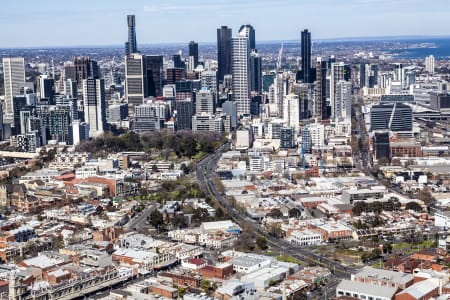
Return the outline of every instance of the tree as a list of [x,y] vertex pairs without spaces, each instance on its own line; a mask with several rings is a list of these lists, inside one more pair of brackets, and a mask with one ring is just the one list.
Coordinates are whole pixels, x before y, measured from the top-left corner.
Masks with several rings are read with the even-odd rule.
[[413,210],[417,212],[422,212],[423,209],[422,209],[421,205],[414,201],[413,201],[406,203],[405,209],[409,210]]
[[378,159],[378,165],[381,166],[385,166],[389,164],[389,159],[385,157],[380,157],[382,158]]
[[208,210],[204,208],[197,208],[193,210],[192,222],[195,224],[200,224],[201,222],[205,222],[210,220],[210,216]]
[[266,238],[265,238],[261,236],[259,236],[256,240],[256,245],[257,245],[259,249],[264,250],[268,249],[267,242]]
[[148,222],[154,227],[157,228],[163,224],[164,222],[163,215],[156,209],[152,211],[147,218]]
[[290,218],[299,218],[301,215],[301,211],[297,208],[293,207],[295,208],[290,209],[288,212]]
[[189,168],[183,163],[182,165],[181,163],[180,169],[185,175],[188,174],[189,174]]
[[281,225],[277,223],[272,223],[274,224],[269,225],[267,229],[269,234],[275,237],[280,238],[283,236],[283,231],[282,233]]
[[417,195],[418,199],[422,200],[426,205],[430,205],[435,200],[432,195],[430,191],[427,189],[421,189]]
[[283,216],[282,212],[279,209],[275,208],[273,209],[266,215],[273,218],[278,219],[282,218]]
[[209,290],[211,286],[211,282],[205,279],[202,279],[200,283],[200,285],[201,289],[205,292]]
[[174,217],[171,221],[172,225],[177,228],[183,228],[187,226],[187,223],[185,218],[184,215],[178,214],[174,216]]
[[152,167],[152,172],[154,173],[158,172],[158,167],[154,164]]

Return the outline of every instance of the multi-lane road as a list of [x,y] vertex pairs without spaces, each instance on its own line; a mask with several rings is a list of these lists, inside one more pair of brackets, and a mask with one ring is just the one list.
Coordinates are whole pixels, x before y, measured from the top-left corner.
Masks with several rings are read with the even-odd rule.
[[268,241],[272,249],[281,253],[288,254],[310,265],[320,265],[331,269],[334,274],[333,279],[329,281],[325,287],[321,297],[334,295],[337,284],[343,278],[350,278],[351,273],[355,272],[355,270],[336,261],[319,255],[312,250],[308,248],[297,247],[286,241],[269,235],[264,229],[247,217],[241,214],[236,210],[232,206],[223,194],[217,190],[213,180],[218,162],[222,153],[230,147],[230,142],[220,147],[212,154],[206,157],[197,164],[197,170],[196,175],[201,188],[214,199],[222,207],[226,210],[232,219],[242,227],[249,228],[258,235],[264,236]]

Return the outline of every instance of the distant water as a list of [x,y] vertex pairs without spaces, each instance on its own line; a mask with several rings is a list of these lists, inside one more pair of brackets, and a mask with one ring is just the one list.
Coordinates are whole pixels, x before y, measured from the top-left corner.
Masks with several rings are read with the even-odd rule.
[[409,45],[415,45],[418,47],[410,48],[400,49],[389,51],[393,56],[397,58],[412,59],[421,59],[426,57],[430,55],[434,55],[438,59],[450,59],[450,38],[437,38],[431,39],[417,39],[407,41]]

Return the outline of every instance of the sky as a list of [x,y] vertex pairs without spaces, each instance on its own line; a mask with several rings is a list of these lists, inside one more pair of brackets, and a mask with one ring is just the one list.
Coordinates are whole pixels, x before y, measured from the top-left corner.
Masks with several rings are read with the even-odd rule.
[[312,33],[312,39],[360,37],[436,35],[450,35],[450,7],[448,0],[246,0],[94,0],[3,0],[0,12],[0,48],[62,46],[121,45],[127,40],[126,14],[136,14],[137,44],[186,43],[192,40],[200,42],[216,42],[216,28],[225,25],[231,27],[234,35],[242,24],[252,24],[256,31],[256,41],[287,40],[300,40],[300,31],[307,27]]

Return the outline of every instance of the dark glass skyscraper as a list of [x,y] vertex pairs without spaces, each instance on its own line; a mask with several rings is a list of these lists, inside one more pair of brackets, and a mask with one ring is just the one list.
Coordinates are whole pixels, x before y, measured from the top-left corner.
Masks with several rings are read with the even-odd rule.
[[191,41],[189,44],[189,57],[193,57],[194,66],[193,66],[194,68],[197,67],[198,63],[198,43]]
[[232,29],[225,26],[221,26],[223,27],[217,29],[217,35],[218,67],[218,71],[217,78],[218,82],[223,82],[224,78],[224,75],[231,74],[232,54],[231,42],[232,36]]
[[255,31],[252,25],[248,24],[246,25],[242,25],[239,30],[239,34],[242,36],[244,36],[248,37],[249,41],[249,45],[250,51],[256,49],[255,32]]
[[125,49],[126,55],[129,55],[133,53],[137,53],[138,52],[137,47],[136,34],[135,19],[135,15],[129,15],[127,16],[128,30],[128,42],[125,43]]
[[301,75],[302,73],[303,82],[308,83],[312,83],[311,68],[311,34],[306,28],[305,30],[301,32],[301,48],[302,66]]

